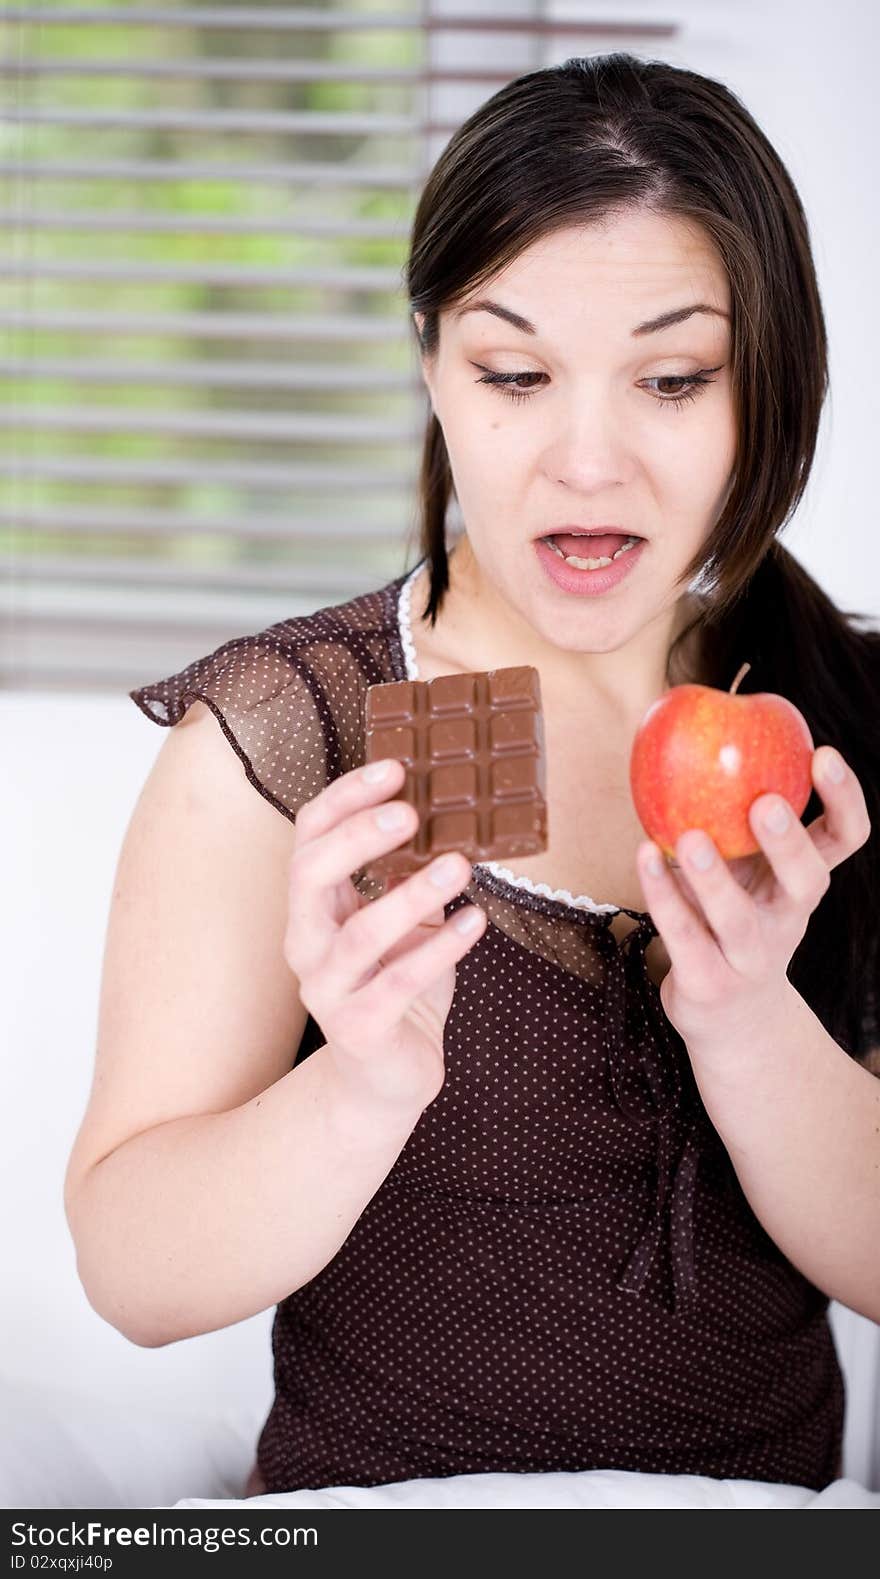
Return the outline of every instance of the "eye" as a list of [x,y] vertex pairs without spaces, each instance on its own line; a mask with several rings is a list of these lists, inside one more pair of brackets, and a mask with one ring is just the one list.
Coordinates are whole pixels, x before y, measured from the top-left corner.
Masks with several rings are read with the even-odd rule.
[[513,386],[523,380],[544,378],[545,375],[535,372],[514,373],[504,374],[483,369],[483,376],[475,382],[500,387],[500,391],[508,400],[519,401],[530,399],[531,391],[518,390]]
[[[696,399],[705,387],[716,381],[709,374],[720,372],[721,366],[688,375],[666,375],[642,381],[650,385],[672,384],[687,387],[680,393],[673,395],[656,394],[651,397],[661,405],[681,406],[686,402]],[[479,367],[483,376],[475,381],[497,388],[504,398],[518,402],[530,399],[532,391],[515,388],[517,384],[529,379],[542,380],[546,375],[532,371],[517,373],[501,373],[482,368],[480,364],[471,364]]]
[[[649,384],[674,384],[687,387],[678,395],[654,395],[659,404],[680,406],[689,401],[695,400],[706,386],[715,382],[713,378],[706,376],[705,370],[692,375],[674,376],[674,374],[644,381]],[[712,369],[707,371],[716,372],[721,369]]]

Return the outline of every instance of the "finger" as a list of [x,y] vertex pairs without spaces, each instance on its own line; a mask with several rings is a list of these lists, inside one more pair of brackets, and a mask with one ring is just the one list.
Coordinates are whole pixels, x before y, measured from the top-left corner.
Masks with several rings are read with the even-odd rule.
[[398,759],[385,759],[387,770],[384,776],[377,780],[370,780],[365,776],[371,769],[381,767],[382,763],[369,764],[340,776],[300,809],[295,819],[295,843],[297,851],[313,840],[323,836],[347,817],[366,806],[375,805],[397,793],[403,785],[405,774],[404,764]]
[[[424,944],[414,948],[411,939],[420,934],[428,941],[445,935],[444,948],[461,946],[461,952],[472,945],[485,923],[484,911],[473,905],[465,906],[446,921],[442,907],[468,886],[472,875],[471,865],[463,855],[454,853],[440,858],[391,892],[365,906],[341,928],[322,974],[322,989],[334,1003],[359,991],[367,981],[371,984],[380,961],[387,972],[421,954]],[[399,995],[400,986],[414,993],[431,984],[442,965],[433,964],[433,974],[426,975],[421,965],[414,966],[411,974],[400,972],[391,978],[398,986],[396,1017],[403,1013]],[[471,934],[461,934],[452,923],[473,910],[480,924]],[[439,899],[441,925],[426,925],[426,919],[436,912]]]
[[330,964],[336,983],[345,992],[354,991],[368,971],[381,959],[391,960],[416,928],[436,930],[445,923],[444,904],[450,901],[470,883],[472,867],[463,854],[451,853],[440,858],[408,877],[387,894],[365,906],[354,915],[340,932],[335,952],[338,957]]
[[[298,974],[310,968],[325,953],[340,926],[348,919],[351,907],[340,903],[340,893],[351,887],[351,874],[375,858],[398,846],[414,833],[418,820],[415,809],[403,802],[379,803],[403,772],[403,764],[395,762],[387,778],[375,785],[356,773],[343,776],[300,810],[297,819],[297,835],[289,872],[289,906],[288,929],[293,937],[288,959]],[[382,829],[375,819],[397,807],[402,819],[398,827]]]
[[765,857],[772,870],[781,894],[781,901],[791,909],[812,911],[829,884],[829,868],[818,847],[784,798],[774,795],[763,795],[754,800],[748,810],[749,823]]
[[[806,831],[828,868],[832,869],[867,842],[872,830],[866,800],[857,777],[839,754],[832,747],[824,747],[813,753],[811,768],[813,785],[825,808],[822,815],[807,826]],[[841,778],[833,778],[829,769],[836,766],[840,768]]]
[[[374,1034],[396,1026],[418,998],[435,985],[442,974],[452,965],[456,965],[479,940],[488,925],[488,918],[480,906],[467,904],[456,911],[441,928],[433,930],[423,944],[401,955],[385,966],[363,988],[350,998],[359,1023],[368,1021]],[[459,930],[467,920],[467,931]]]
[[761,967],[763,948],[754,901],[736,880],[711,838],[703,830],[695,829],[684,833],[676,842],[676,852],[718,948],[731,968],[747,976]]
[[305,838],[299,837],[291,861],[291,905],[327,927],[336,927],[334,890],[358,870],[411,839],[419,825],[419,812],[405,801],[379,801],[376,786],[357,781],[356,775],[345,775],[353,779],[342,795],[320,806],[322,795],[301,809],[296,824],[307,814]]
[[[407,873],[389,874],[385,879],[384,894],[390,893],[402,884],[407,882],[413,874],[408,872]],[[427,915],[422,924],[439,926],[443,925],[445,918],[444,908],[441,902],[438,908]]]
[[[638,859],[639,872],[651,917],[663,940],[672,965],[682,983],[705,982],[711,987],[716,982],[719,957],[718,945],[697,910],[685,897],[669,866],[656,845],[649,843],[640,848]],[[659,858],[661,870],[656,876],[650,869],[650,860],[655,857]]]
[[415,931],[410,936],[425,938],[417,946],[396,952],[388,951],[390,957],[383,961],[383,968],[369,979],[367,984],[349,998],[360,1021],[368,1020],[374,1033],[397,1025],[419,997],[435,986],[440,976],[459,961],[480,939],[488,924],[486,912],[478,905],[466,904],[455,911],[441,927]]

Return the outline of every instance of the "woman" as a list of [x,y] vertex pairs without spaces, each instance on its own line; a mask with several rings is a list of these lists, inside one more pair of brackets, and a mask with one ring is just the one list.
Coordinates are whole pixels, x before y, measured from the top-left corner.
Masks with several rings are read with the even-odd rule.
[[[170,732],[128,831],[111,911],[95,1089],[69,1169],[67,1200],[84,1285],[95,1307],[136,1342],[154,1345],[214,1329],[274,1305],[274,1397],[246,1494],[484,1471],[628,1469],[823,1486],[840,1474],[844,1389],[826,1312],[831,1297],[879,1320],[877,1123],[878,633],[858,631],[777,541],[807,483],[827,381],[825,327],[802,207],[780,159],[733,93],[699,74],[620,54],[578,59],[516,79],[480,107],[451,139],[426,183],[415,218],[406,280],[432,412],[422,454],[420,562],[381,590],[239,639],[131,696]],[[504,867],[456,858],[436,889],[421,872],[385,891],[364,869],[414,832],[399,762],[377,783],[362,777],[367,685],[524,663],[539,669],[547,735],[549,849]],[[741,691],[778,691],[801,709],[817,744],[809,806],[779,834],[764,830],[765,795],[749,809],[758,855],[692,866],[699,829],[679,840],[676,866],[654,875],[627,785],[633,732],[656,697],[687,680],[727,690],[746,661]],[[454,491],[464,532],[447,551],[447,507]],[[380,831],[373,817],[385,802],[410,821]]]

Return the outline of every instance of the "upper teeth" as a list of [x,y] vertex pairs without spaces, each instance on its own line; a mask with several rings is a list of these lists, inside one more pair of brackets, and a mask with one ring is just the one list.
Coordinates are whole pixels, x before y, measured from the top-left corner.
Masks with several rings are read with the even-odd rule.
[[639,539],[634,536],[630,536],[611,558],[603,556],[598,558],[584,558],[574,555],[566,555],[551,539],[547,539],[549,545],[568,563],[577,568],[588,569],[604,568],[612,563],[612,559],[616,559],[629,550]]

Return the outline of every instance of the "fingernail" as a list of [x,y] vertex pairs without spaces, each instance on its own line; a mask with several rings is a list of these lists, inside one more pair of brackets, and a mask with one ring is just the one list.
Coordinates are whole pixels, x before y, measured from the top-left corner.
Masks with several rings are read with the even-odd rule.
[[458,863],[456,857],[451,855],[442,858],[432,866],[429,872],[429,880],[436,886],[442,888],[451,882],[458,868]]
[[689,860],[696,869],[703,871],[708,870],[714,862],[714,851],[710,841],[703,839],[693,845],[689,851]]
[[664,868],[664,863],[662,857],[656,847],[652,847],[647,856],[646,861],[647,870],[650,876],[654,877],[658,877],[662,875]]
[[401,828],[406,821],[407,813],[403,807],[394,805],[386,808],[376,813],[375,818],[376,825],[383,831],[389,831]]
[[764,825],[770,831],[777,834],[785,832],[789,825],[790,820],[788,811],[780,802],[776,802],[764,817]]
[[384,760],[372,764],[366,768],[363,773],[364,780],[369,783],[376,783],[387,777],[391,766],[390,760]]
[[831,781],[835,783],[841,783],[845,776],[845,767],[837,752],[831,751],[824,760],[824,775]]

